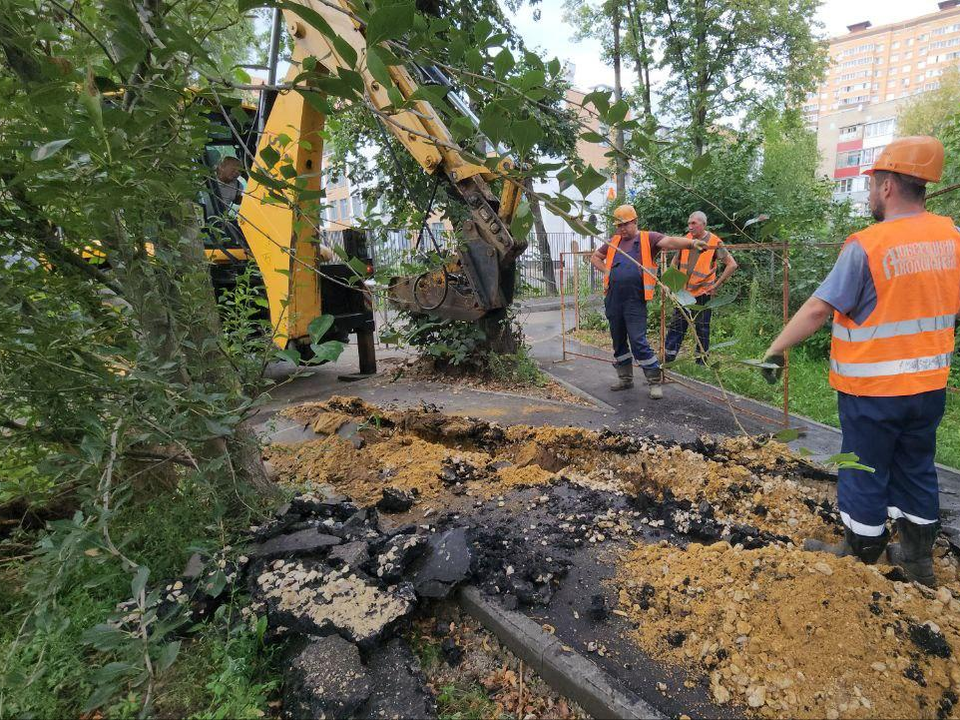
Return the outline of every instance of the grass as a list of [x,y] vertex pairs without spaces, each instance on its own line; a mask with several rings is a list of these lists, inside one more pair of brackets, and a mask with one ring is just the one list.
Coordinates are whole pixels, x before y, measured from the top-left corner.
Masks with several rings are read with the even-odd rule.
[[[764,381],[758,370],[736,362],[745,359],[759,359],[782,326],[782,319],[758,305],[754,294],[745,306],[732,305],[714,312],[711,328],[711,343],[714,348],[728,342],[733,344],[711,352],[711,362],[721,361],[719,370],[724,387],[729,391],[779,407],[782,403],[782,384],[771,386]],[[828,381],[829,330],[823,329],[791,353],[789,384],[790,411],[833,427],[839,427],[836,396]],[[948,393],[946,413],[938,431],[937,460],[946,465],[960,469],[960,394]],[[692,360],[694,344],[692,328],[687,333],[680,357],[668,368],[679,374],[716,385],[715,370],[696,365]],[[610,342],[605,320],[600,313],[586,313],[582,319],[582,328],[576,336],[583,341],[606,349]],[[650,310],[650,341],[654,348],[659,348],[659,307],[652,303]],[[955,367],[951,380],[952,387],[960,387],[960,368]]]
[[[32,557],[0,566],[0,717],[79,717],[96,686],[95,673],[115,657],[97,652],[84,642],[83,632],[109,619],[118,603],[128,599],[131,578],[112,563],[98,564],[82,555],[69,569],[68,582],[41,616],[31,614],[35,600],[27,591],[28,578],[43,578],[48,569]],[[157,681],[153,714],[168,717],[218,718],[256,718],[264,715],[279,683],[272,655],[262,644],[263,628],[238,617],[245,597],[229,596],[213,618],[191,629],[183,639],[177,661]],[[137,562],[151,568],[149,584],[178,575],[195,548],[221,548],[239,539],[239,530],[250,523],[246,513],[223,513],[210,498],[214,495],[195,485],[173,490],[157,491],[129,501],[110,525],[114,536],[125,540],[125,552]],[[138,688],[126,687],[100,710],[109,718],[137,717],[143,702]],[[27,619],[30,632],[20,633]]]
[[[489,694],[476,680],[461,672],[452,672],[453,680],[445,682],[436,688],[437,711],[440,720],[491,720],[501,716],[495,703],[490,699]],[[423,635],[415,633],[409,638],[411,649],[418,658],[425,674],[429,677],[435,674],[438,669],[445,661],[438,642]]]

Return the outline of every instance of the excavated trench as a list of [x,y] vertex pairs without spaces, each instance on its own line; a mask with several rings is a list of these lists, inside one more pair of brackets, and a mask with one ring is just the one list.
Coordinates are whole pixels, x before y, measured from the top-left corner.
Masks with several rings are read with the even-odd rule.
[[[300,406],[286,413],[317,433],[317,440],[266,450],[281,482],[305,494],[257,539],[265,544],[314,527],[339,539],[335,547],[276,549],[255,561],[253,593],[268,610],[272,630],[316,636],[336,632],[367,654],[375,652],[419,603],[446,596],[457,586],[470,581],[504,605],[534,617],[569,647],[587,655],[667,715],[798,717],[953,717],[960,674],[952,649],[960,639],[957,563],[945,542],[937,546],[937,575],[943,587],[935,592],[901,582],[896,570],[799,550],[803,537],[838,537],[832,476],[764,439],[702,440],[685,444],[575,428],[508,426],[445,415],[428,406],[413,411],[377,408],[354,398],[334,398],[325,403]],[[359,595],[366,617],[343,617],[327,606]]]

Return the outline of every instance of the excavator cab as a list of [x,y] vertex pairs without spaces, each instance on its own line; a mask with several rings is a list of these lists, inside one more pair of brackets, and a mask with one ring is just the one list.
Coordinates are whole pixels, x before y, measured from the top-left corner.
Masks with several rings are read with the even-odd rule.
[[[310,357],[313,339],[309,325],[322,315],[332,316],[334,322],[319,341],[336,340],[347,342],[351,333],[357,336],[361,374],[375,374],[374,319],[371,299],[356,271],[324,246],[320,228],[296,229],[293,207],[264,203],[265,189],[250,176],[258,152],[276,133],[270,119],[286,122],[285,103],[272,96],[264,108],[265,128],[260,128],[262,118],[256,107],[242,103],[222,105],[209,113],[210,131],[203,158],[205,182],[200,201],[204,217],[204,242],[213,284],[218,296],[235,286],[251,261],[257,263],[260,271],[257,282],[268,302],[263,314],[274,330],[274,341],[281,349],[294,348],[304,357]],[[360,259],[368,275],[373,273],[365,232],[347,229],[336,239],[347,257]],[[236,182],[226,186],[218,179],[217,168],[225,158],[235,158],[241,173]],[[308,162],[319,164],[319,157]],[[292,125],[286,133],[295,132]]]

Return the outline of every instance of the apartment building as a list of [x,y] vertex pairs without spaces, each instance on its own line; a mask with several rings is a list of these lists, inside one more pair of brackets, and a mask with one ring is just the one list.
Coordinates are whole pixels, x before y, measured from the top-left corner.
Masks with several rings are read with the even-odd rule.
[[822,157],[821,172],[835,181],[835,199],[852,199],[861,210],[865,210],[867,179],[862,173],[896,133],[896,118],[900,108],[915,96],[938,88],[940,77],[947,68],[960,64],[960,0],[945,0],[938,3],[938,10],[909,20],[877,27],[866,21],[848,26],[849,33],[828,40],[830,63],[824,83],[807,97],[803,110],[807,122],[817,129],[818,144]]

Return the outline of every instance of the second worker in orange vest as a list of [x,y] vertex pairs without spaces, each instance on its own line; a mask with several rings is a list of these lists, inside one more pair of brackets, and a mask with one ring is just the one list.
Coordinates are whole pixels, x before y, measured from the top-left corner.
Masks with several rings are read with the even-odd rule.
[[[783,366],[783,352],[816,332],[832,313],[833,319],[829,383],[837,390],[843,452],[852,452],[874,472],[841,467],[838,478],[838,505],[846,536],[839,546],[808,539],[805,548],[858,557],[871,564],[884,552],[914,581],[934,586],[932,550],[939,529],[939,491],[935,460],[937,428],[943,416],[947,384],[954,347],[955,322],[960,308],[960,232],[951,219],[925,212],[926,183],[940,181],[944,156],[943,144],[931,136],[899,138],[885,147],[871,170],[870,209],[878,223],[849,236],[831,274],[792,319],[767,351],[766,361]],[[888,546],[887,517],[895,521],[900,543]]]
[[610,388],[615,391],[633,388],[633,361],[641,367],[650,387],[650,397],[657,399],[662,397],[662,371],[657,356],[646,340],[647,320],[646,302],[653,298],[657,273],[656,254],[661,250],[696,248],[703,251],[705,243],[696,239],[667,236],[660,233],[638,230],[636,210],[630,205],[622,205],[613,212],[616,235],[597,249],[591,257],[591,264],[604,274],[605,311],[609,324],[613,345],[614,363],[620,381]]
[[[697,307],[707,305],[716,292],[738,268],[736,261],[717,236],[707,230],[707,217],[702,211],[695,211],[688,217],[688,237],[701,239],[708,245],[704,253],[693,250],[683,250],[675,261],[677,267],[688,277],[686,288],[694,297]],[[664,346],[666,362],[671,362],[677,358],[688,325],[687,316],[679,307],[674,309]],[[706,364],[710,343],[710,326],[712,309],[708,307],[696,311],[694,315],[695,331],[695,357],[698,364]],[[717,278],[718,261],[723,263],[723,271]]]

